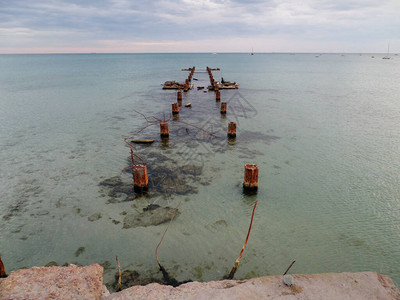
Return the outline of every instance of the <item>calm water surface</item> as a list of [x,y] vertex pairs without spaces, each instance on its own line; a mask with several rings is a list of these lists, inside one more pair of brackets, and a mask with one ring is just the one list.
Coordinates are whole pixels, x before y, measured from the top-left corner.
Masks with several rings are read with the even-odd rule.
[[[162,277],[158,272],[154,252],[167,224],[123,229],[124,219],[127,215],[139,215],[148,204],[173,207],[182,201],[179,211],[159,250],[160,262],[179,280],[218,280],[229,272],[240,251],[246,236],[254,202],[258,200],[252,232],[235,278],[282,274],[293,259],[297,260],[291,272],[302,273],[374,271],[389,275],[400,284],[400,132],[397,127],[400,122],[400,59],[384,60],[366,55],[323,55],[318,58],[310,54],[217,54],[95,54],[87,55],[0,55],[0,187],[0,252],[8,272],[19,268],[44,265],[50,262],[83,264],[102,263],[105,267],[105,282],[111,282],[116,270],[115,255],[119,257],[123,269],[136,270],[144,276]],[[126,187],[133,182],[129,172],[119,175],[129,163],[129,149],[122,139],[148,124],[138,111],[150,118],[170,118],[171,103],[176,99],[175,91],[162,91],[161,84],[168,80],[183,81],[188,74],[180,69],[192,66],[201,71],[207,66],[222,68],[213,76],[240,83],[237,91],[222,91],[222,101],[228,101],[228,115],[222,119],[213,92],[207,93],[195,89],[184,95],[184,103],[192,101],[192,109],[181,107],[180,120],[170,120],[171,135],[167,144],[160,141],[158,126],[151,126],[140,133],[137,137],[156,139],[152,146],[137,146],[137,153],[148,163],[151,188],[148,196],[138,197],[99,184],[116,175]],[[258,194],[251,196],[242,194],[243,168],[245,163],[256,163],[260,169]],[[235,142],[226,141],[226,130],[228,121],[237,121],[238,135]],[[208,86],[207,73],[195,73],[195,86]],[[215,139],[183,121],[215,133]]]

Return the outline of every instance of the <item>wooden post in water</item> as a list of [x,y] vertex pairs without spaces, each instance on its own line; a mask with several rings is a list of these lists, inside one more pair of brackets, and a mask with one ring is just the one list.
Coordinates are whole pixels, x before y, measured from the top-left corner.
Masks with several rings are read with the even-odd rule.
[[160,124],[160,134],[162,138],[167,137],[169,137],[169,129],[168,122],[166,121],[161,121]]
[[220,111],[221,114],[226,114],[227,112],[227,103],[225,102],[221,102],[221,106]]
[[252,191],[257,190],[258,186],[258,172],[259,170],[257,165],[251,164],[246,164],[245,166],[245,170],[243,187],[244,189],[249,191],[254,190]]
[[172,103],[172,113],[175,114],[179,114],[179,104],[177,103]]
[[179,106],[182,106],[182,92],[179,90],[177,94],[177,102]]
[[148,182],[147,165],[134,165],[132,169],[134,185],[134,190],[137,192],[142,192],[147,190],[148,188]]
[[216,101],[222,100],[221,99],[221,95],[219,90],[217,90],[216,95]]
[[236,122],[229,122],[228,125],[228,137],[231,138],[235,138],[236,136],[236,129],[237,127]]

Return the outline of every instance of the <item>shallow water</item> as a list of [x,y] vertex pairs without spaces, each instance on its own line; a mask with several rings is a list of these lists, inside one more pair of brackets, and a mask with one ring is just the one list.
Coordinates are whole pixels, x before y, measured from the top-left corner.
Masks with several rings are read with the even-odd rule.
[[[318,58],[310,54],[262,54],[251,56],[244,54],[98,54],[94,55],[0,55],[0,118],[2,126],[0,133],[1,184],[0,213],[0,252],[8,272],[23,267],[44,265],[50,262],[87,264],[106,261],[105,282],[111,281],[116,270],[115,255],[119,257],[123,269],[135,269],[140,273],[159,277],[154,252],[167,224],[123,229],[125,214],[140,214],[150,203],[174,208],[181,201],[179,212],[158,251],[161,264],[179,280],[217,280],[228,274],[243,245],[255,201],[259,200],[250,238],[235,278],[282,274],[293,259],[297,260],[291,271],[297,273],[376,271],[390,276],[400,284],[400,197],[399,192],[400,114],[399,59],[384,60],[366,55],[323,55]],[[181,107],[178,121],[170,119],[170,137],[168,143],[161,142],[158,125],[147,128],[137,137],[156,139],[151,146],[137,145],[137,152],[148,164],[151,187],[147,196],[135,197],[133,193],[123,194],[99,183],[118,175],[129,163],[129,149],[122,140],[147,124],[138,111],[150,118],[170,118],[171,103],[176,99],[175,92],[162,90],[160,85],[167,80],[183,81],[188,74],[179,70],[194,65],[199,72],[207,66],[220,67],[222,71],[213,71],[214,77],[239,82],[239,90],[222,90],[222,101],[228,101],[228,115],[221,117],[214,93],[194,90],[184,94],[183,103],[192,102],[192,108]],[[243,169],[245,163],[256,163],[260,169],[258,194],[246,197],[242,191]],[[238,134],[235,142],[229,142],[225,136],[228,121],[237,121]],[[207,73],[195,73],[195,86],[208,86]],[[126,187],[132,183],[132,175],[127,171],[119,177]],[[214,133],[215,137],[182,122],[187,122]],[[169,181],[172,187],[167,189],[161,183]]]

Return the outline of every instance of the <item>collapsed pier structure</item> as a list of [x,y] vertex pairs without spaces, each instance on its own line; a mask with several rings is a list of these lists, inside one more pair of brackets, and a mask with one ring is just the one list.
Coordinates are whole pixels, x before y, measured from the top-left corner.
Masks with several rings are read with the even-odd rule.
[[[213,77],[212,71],[220,71],[220,68],[211,68],[207,66],[205,70],[196,71],[199,73],[207,72],[209,76],[210,80],[210,85],[208,86],[208,90],[229,89],[238,89],[238,85],[236,82],[224,81],[222,77],[221,80],[222,81],[214,80],[214,75]],[[175,81],[166,81],[163,86],[163,89],[172,89],[188,91],[188,90],[193,89],[194,85],[191,81],[196,70],[195,66],[189,68],[183,68],[182,71],[190,71],[188,78],[182,83]],[[204,87],[198,87],[198,89],[202,89]]]

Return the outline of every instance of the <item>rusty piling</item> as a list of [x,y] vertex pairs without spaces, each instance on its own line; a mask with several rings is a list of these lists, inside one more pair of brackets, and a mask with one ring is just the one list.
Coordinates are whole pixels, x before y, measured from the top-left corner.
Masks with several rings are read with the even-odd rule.
[[140,192],[147,191],[148,187],[148,182],[147,165],[134,165],[132,168],[133,177],[134,183],[134,191],[136,192]]
[[246,164],[245,167],[244,181],[243,186],[244,190],[249,191],[254,191],[258,189],[258,172],[259,170],[257,165],[253,164]]
[[228,132],[227,134],[229,138],[236,138],[236,130],[237,126],[236,122],[229,122],[228,125]]
[[221,102],[220,113],[222,114],[226,114],[227,112],[227,103],[225,102]]
[[216,95],[216,101],[222,100],[221,99],[221,94],[219,90],[217,90]]
[[160,124],[160,134],[162,138],[170,137],[169,136],[169,129],[168,122],[166,121],[161,121]]
[[179,114],[179,104],[177,103],[172,103],[172,114],[177,115],[175,114]]

